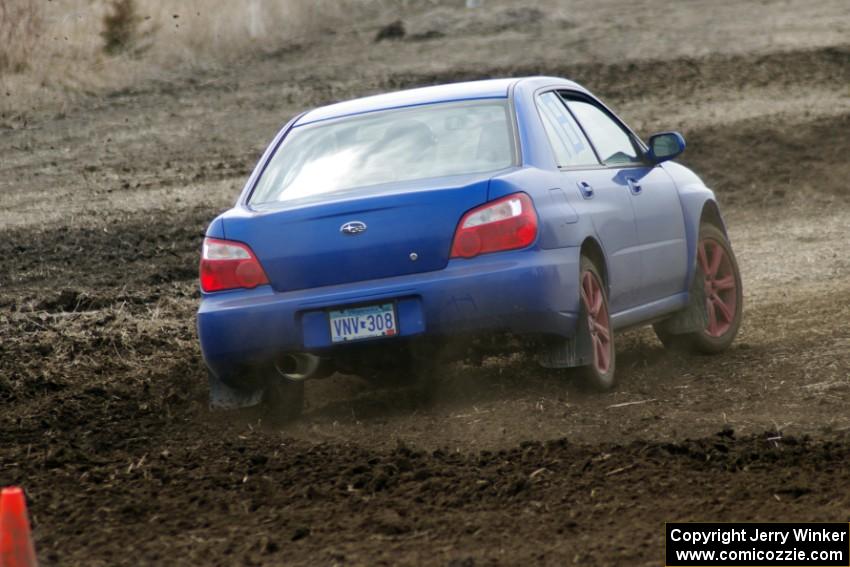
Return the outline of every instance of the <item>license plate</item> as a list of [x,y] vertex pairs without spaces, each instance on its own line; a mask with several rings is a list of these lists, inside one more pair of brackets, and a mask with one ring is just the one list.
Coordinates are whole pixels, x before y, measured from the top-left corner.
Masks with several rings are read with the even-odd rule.
[[356,341],[370,338],[395,336],[397,332],[396,318],[393,303],[388,303],[331,311],[329,313],[329,318],[332,343]]

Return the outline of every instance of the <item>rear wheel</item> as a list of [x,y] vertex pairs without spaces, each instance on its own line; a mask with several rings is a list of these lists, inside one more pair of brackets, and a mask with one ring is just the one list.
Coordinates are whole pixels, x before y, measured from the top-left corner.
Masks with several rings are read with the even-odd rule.
[[669,325],[664,322],[654,325],[654,330],[659,338],[666,347],[712,354],[722,352],[730,346],[737,334],[741,322],[743,302],[742,284],[738,265],[730,244],[723,231],[711,224],[702,224],[700,232],[700,237],[697,247],[697,261],[694,284],[691,290],[691,303],[690,308],[702,315],[702,324],[698,330],[682,334],[675,334],[670,331]]
[[288,423],[298,418],[303,411],[305,395],[304,381],[293,381],[280,377],[273,377],[266,386],[263,396],[263,403],[266,417],[273,423],[278,424]]
[[408,348],[400,348],[389,352],[383,351],[378,354],[365,353],[360,357],[369,359],[369,363],[365,365],[361,362],[354,365],[354,373],[361,377],[375,387],[398,388],[414,385],[417,378],[417,367],[415,359]]
[[615,367],[616,358],[613,329],[611,325],[608,299],[599,270],[589,258],[582,256],[580,262],[580,286],[581,308],[578,326],[579,340],[588,345],[591,356],[591,363],[578,369],[584,385],[593,389],[602,391],[611,389],[615,383]]
[[423,352],[413,349],[400,351],[393,357],[384,360],[382,366],[363,371],[359,375],[375,386],[382,387],[408,389],[415,394],[418,400],[422,405],[427,406],[434,402],[438,381],[438,373],[441,366],[438,353]]

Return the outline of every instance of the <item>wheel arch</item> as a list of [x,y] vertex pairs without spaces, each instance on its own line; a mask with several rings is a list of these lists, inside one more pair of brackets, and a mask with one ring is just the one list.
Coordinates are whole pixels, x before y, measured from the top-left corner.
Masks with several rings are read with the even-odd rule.
[[610,280],[606,257],[602,248],[598,241],[592,236],[587,236],[583,241],[580,248],[580,255],[588,257],[600,270],[606,292],[610,293]]
[[704,223],[708,223],[713,225],[720,229],[728,239],[728,235],[725,222],[720,212],[718,205],[714,199],[708,199],[704,202],[700,218],[700,225]]
[[683,199],[683,208],[685,212],[685,223],[688,248],[688,269],[685,289],[690,289],[696,269],[697,247],[699,239],[700,227],[703,223],[710,223],[718,228],[728,237],[726,225],[714,196],[711,194],[697,200],[692,198],[690,203]]

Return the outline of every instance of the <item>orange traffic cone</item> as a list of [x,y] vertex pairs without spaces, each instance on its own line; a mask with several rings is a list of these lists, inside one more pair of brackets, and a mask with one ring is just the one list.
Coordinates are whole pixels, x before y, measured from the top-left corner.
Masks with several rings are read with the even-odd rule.
[[31,535],[25,499],[23,492],[19,487],[3,488],[0,494],[0,567],[36,567],[37,563]]

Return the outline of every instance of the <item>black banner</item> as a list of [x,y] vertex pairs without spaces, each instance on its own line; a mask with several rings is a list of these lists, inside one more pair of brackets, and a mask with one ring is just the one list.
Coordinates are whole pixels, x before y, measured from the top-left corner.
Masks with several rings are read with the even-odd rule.
[[667,567],[698,567],[707,566],[762,567],[785,566],[822,567],[850,567],[850,524],[846,523],[666,523],[665,558]]

